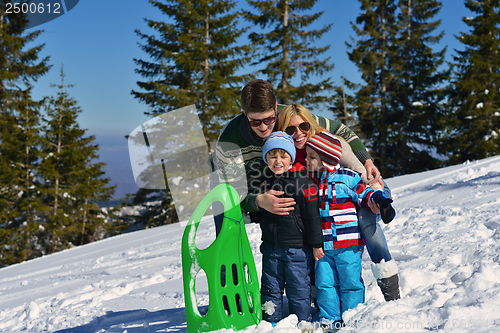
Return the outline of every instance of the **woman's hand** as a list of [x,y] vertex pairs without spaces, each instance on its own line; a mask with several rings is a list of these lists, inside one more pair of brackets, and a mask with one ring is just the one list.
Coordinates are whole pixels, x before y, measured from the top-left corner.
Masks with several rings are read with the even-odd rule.
[[314,258],[316,261],[324,257],[324,252],[322,248],[321,247],[319,248],[313,248],[313,254]]
[[372,159],[368,159],[364,162],[364,166],[367,172],[367,177],[370,181],[369,184],[373,184],[377,182],[382,186],[383,189],[384,185],[384,184],[381,178],[381,174],[377,167],[374,164]]
[[289,211],[295,210],[294,209],[295,202],[293,198],[279,198],[278,196],[285,194],[281,191],[272,190],[268,191],[258,195],[256,200],[257,204],[260,208],[264,209],[273,214],[280,215],[289,215]]

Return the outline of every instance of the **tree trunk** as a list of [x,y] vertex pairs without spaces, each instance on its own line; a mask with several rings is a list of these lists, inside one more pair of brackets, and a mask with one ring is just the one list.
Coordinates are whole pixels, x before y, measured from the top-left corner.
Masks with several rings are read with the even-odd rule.
[[[287,91],[288,87],[288,79],[289,75],[288,70],[288,34],[286,33],[283,42],[283,64],[282,83],[281,81],[282,89],[282,104],[288,104],[288,95]],[[288,0],[286,0],[285,3],[284,21],[283,25],[286,32],[287,32],[288,22],[288,11],[289,7],[288,4]]]
[[205,40],[206,50],[204,68],[204,80],[203,103],[203,107],[202,105],[203,110],[202,125],[205,131],[208,127],[208,91],[209,69],[209,46],[210,42],[209,25],[209,8],[207,2],[207,8],[205,22]]

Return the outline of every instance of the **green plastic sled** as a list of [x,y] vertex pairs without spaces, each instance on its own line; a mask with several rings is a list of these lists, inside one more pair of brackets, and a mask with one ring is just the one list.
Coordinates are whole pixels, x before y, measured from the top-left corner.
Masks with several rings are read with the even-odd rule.
[[[182,257],[184,292],[187,327],[189,333],[206,332],[222,329],[230,329],[239,330],[259,323],[262,317],[259,284],[253,256],[246,232],[239,203],[239,197],[233,186],[226,184],[220,184],[205,196],[195,210],[184,231],[182,243]],[[224,206],[224,219],[220,233],[214,242],[207,249],[199,250],[195,245],[196,233],[202,217],[211,204],[219,200]],[[206,272],[209,295],[208,313],[201,315],[198,308],[195,289],[195,277],[202,268]]]

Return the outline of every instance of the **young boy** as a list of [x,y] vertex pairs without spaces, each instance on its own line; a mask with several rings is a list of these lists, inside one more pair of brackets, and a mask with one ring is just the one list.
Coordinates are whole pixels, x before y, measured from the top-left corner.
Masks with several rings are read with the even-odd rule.
[[390,204],[392,200],[386,197],[381,190],[375,192],[365,185],[358,173],[352,170],[340,167],[338,163],[342,154],[341,143],[335,136],[327,132],[321,132],[312,136],[306,143],[306,166],[319,185],[319,206],[322,224],[323,242],[324,252],[319,255],[320,259],[315,262],[315,282],[318,289],[317,295],[320,323],[336,330],[342,325],[342,313],[364,302],[364,287],[362,276],[361,260],[363,251],[363,243],[358,226],[356,208],[364,206],[369,209],[368,202],[371,198],[384,208],[381,212],[383,220],[389,222],[395,217],[395,212]]
[[321,249],[323,241],[319,212],[317,187],[302,166],[296,169],[292,168],[296,153],[292,137],[284,132],[273,132],[264,143],[262,153],[263,159],[267,166],[264,170],[263,181],[260,191],[262,193],[271,189],[284,192],[282,197],[293,198],[295,202],[294,210],[288,215],[277,215],[261,209],[254,221],[259,221],[262,232],[262,243],[260,249],[263,256],[262,261],[261,295],[263,314],[263,319],[272,323],[276,323],[282,319],[282,311],[283,293],[286,289],[290,314],[296,314],[299,322],[309,320],[310,298],[310,273],[313,261],[313,251],[316,256]]

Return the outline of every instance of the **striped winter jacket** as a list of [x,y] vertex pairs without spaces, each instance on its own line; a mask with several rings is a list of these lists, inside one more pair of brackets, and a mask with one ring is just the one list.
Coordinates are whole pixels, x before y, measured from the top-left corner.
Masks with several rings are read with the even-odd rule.
[[350,169],[341,167],[333,172],[324,172],[319,179],[314,180],[318,182],[319,190],[319,202],[323,236],[324,250],[330,250],[360,245],[364,244],[361,237],[358,222],[356,208],[364,206],[369,209],[367,204],[369,199],[374,191],[364,183],[358,173]]

